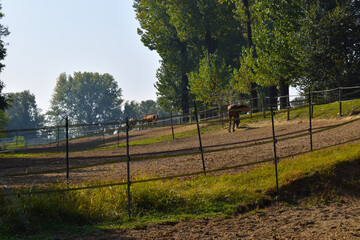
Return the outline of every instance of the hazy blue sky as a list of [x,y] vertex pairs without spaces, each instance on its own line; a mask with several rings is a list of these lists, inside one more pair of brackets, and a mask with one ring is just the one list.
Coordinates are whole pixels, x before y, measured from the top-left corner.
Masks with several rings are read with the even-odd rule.
[[159,57],[157,53],[146,48],[142,43],[137,33],[138,24],[132,6],[133,0],[0,0],[2,11],[5,15],[1,23],[9,28],[11,34],[3,40],[9,44],[7,47],[8,53],[4,61],[6,66],[0,77],[5,84],[4,92],[17,92],[28,90],[35,95],[38,107],[44,110],[48,110],[58,76],[63,72],[70,74],[80,71],[108,73],[114,77],[122,91],[124,100],[134,100],[138,101],[150,99],[156,100],[156,90],[153,85],[156,80],[156,70],[159,66]]

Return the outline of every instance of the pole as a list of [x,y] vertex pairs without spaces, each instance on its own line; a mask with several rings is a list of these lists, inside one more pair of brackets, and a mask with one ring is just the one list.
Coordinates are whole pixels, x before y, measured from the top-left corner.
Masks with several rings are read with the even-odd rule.
[[309,88],[309,96],[308,94],[309,102],[309,124],[310,140],[310,147],[311,151],[313,150],[312,135],[312,114],[313,116],[312,109],[311,92],[311,88]]
[[174,134],[173,122],[172,113],[170,113],[170,124],[171,122],[172,135],[173,139],[175,139]]
[[66,118],[66,126],[65,124],[66,132],[66,169],[67,167],[66,176],[67,182],[69,185],[69,142],[68,144],[69,136],[69,128],[68,115]]
[[250,101],[251,109],[250,113],[250,117],[252,120],[253,106],[253,100],[251,97]]
[[198,135],[199,139],[200,149],[202,160],[204,175],[206,175],[206,171],[204,158],[202,145],[201,138],[200,130],[199,125],[198,116],[197,112],[196,103],[194,99],[194,105],[195,117],[197,125]]
[[105,127],[103,127],[102,131],[103,129],[103,145],[105,148]]
[[342,94],[341,87],[339,87],[339,115],[341,118],[342,114]]
[[130,178],[130,160],[129,143],[129,124],[128,117],[126,117],[126,139],[127,157],[127,185],[128,203],[128,214],[129,220],[131,217],[131,200],[130,187],[131,183]]
[[57,152],[59,152],[59,148],[60,134],[60,129],[58,126],[57,131]]
[[118,149],[120,146],[120,138],[119,134],[120,130],[120,123],[119,121],[118,126],[117,137]]
[[274,113],[272,105],[271,107],[271,114],[272,126],[273,140],[274,156],[275,171],[276,177],[276,187],[277,193],[279,192],[278,179],[277,160],[278,160],[277,155],[276,146],[277,140],[275,135],[274,118],[275,113]]
[[265,97],[263,97],[262,100],[263,114],[264,120],[266,118],[266,114],[265,103]]
[[290,108],[289,97],[288,95],[286,99],[287,101],[287,121],[291,120],[290,119]]

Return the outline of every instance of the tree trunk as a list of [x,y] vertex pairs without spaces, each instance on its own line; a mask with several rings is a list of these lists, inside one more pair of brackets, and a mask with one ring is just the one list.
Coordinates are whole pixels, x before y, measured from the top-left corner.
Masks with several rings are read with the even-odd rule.
[[205,39],[205,43],[207,50],[209,54],[214,54],[216,52],[217,46],[217,42],[216,40],[212,38],[211,33],[211,31],[207,29],[206,28]]
[[[181,84],[181,105],[183,114],[188,114],[189,112],[189,97],[188,86],[187,65],[187,43],[185,42],[180,42],[181,56],[181,77],[182,75]],[[188,122],[189,118],[188,117],[184,117],[183,120],[184,122]]]
[[270,86],[269,89],[269,107],[274,107],[276,110],[277,106],[277,87],[275,86]]
[[[249,49],[253,46],[252,35],[251,22],[249,6],[248,0],[243,0],[244,6],[245,6],[246,20],[247,41],[248,49]],[[258,112],[258,108],[257,89],[257,84],[255,83],[251,83],[251,97],[253,102],[252,106],[255,110],[252,112]]]
[[280,91],[280,97],[281,95],[280,102],[280,109],[286,109],[288,105],[289,99],[289,84],[284,80],[280,80],[280,87],[279,85]]

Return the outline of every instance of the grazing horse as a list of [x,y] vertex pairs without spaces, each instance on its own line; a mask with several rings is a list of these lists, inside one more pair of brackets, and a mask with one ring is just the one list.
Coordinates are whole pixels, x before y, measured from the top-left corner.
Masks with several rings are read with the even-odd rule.
[[158,114],[153,114],[151,115],[145,116],[143,119],[142,123],[145,124],[143,123],[148,123],[150,125],[151,123],[156,124],[157,120],[159,116]]
[[246,112],[250,111],[251,108],[249,106],[245,105],[238,105],[232,104],[228,106],[229,125],[229,132],[231,132],[231,119],[234,118],[233,131],[234,133],[235,131],[235,123],[238,129],[239,127],[240,120],[239,116],[239,113],[242,112]]
[[130,118],[128,121],[129,125],[130,128],[133,124],[134,126],[134,118]]

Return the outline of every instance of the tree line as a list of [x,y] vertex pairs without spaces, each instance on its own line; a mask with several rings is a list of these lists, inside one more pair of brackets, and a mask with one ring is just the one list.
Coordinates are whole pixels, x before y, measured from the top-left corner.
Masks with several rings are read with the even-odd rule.
[[[343,86],[359,85],[360,45],[360,0],[318,0],[312,1],[302,0],[134,0],[133,6],[140,25],[138,32],[144,45],[151,50],[157,51],[161,58],[161,65],[157,71],[156,88],[160,106],[166,109],[175,109],[187,112],[190,103],[194,100],[207,105],[219,105],[239,100],[245,96],[255,99],[259,96],[289,96],[289,86],[295,87],[302,92],[310,87],[314,90],[323,90]],[[282,99],[280,103],[282,107],[286,106],[287,99]]]
[[[156,102],[151,100],[142,102],[128,101],[124,102],[121,90],[112,75],[86,72],[76,72],[72,75],[60,74],[54,92],[50,108],[44,115],[37,107],[34,95],[27,91],[5,95],[1,94],[4,84],[0,81],[0,123],[2,129],[35,128],[48,124],[56,125],[63,124],[65,116],[69,116],[74,123],[90,123],[107,122],[123,120],[125,116],[138,119],[148,114],[181,111],[186,114],[190,110],[193,99],[207,106],[217,106],[251,97],[266,96],[289,95],[289,85],[303,91],[310,87],[314,90],[324,90],[332,88],[359,85],[360,41],[360,0],[317,0],[313,1],[301,0],[134,0],[133,6],[140,25],[138,32],[144,45],[151,50],[157,51],[161,58],[161,64],[156,74],[157,80],[155,84],[158,97]],[[9,34],[8,29],[0,24],[0,61],[6,57],[6,50],[3,38]],[[281,106],[285,106],[287,99],[282,99]],[[0,63],[0,73],[5,66]],[[258,104],[254,100],[254,108]],[[0,12],[0,19],[4,16]]]
[[[133,101],[125,101],[122,97],[122,91],[115,80],[113,76],[107,73],[103,74],[88,72],[75,72],[71,75],[65,73],[61,73],[58,78],[51,101],[50,109],[43,113],[37,106],[35,95],[27,90],[20,92],[4,94],[2,91],[4,87],[4,83],[0,80],[0,130],[31,129],[47,126],[65,125],[65,117],[69,117],[71,124],[88,124],[112,122],[124,121],[126,117],[138,119],[150,114],[158,113],[164,115],[157,102],[152,100],[147,100],[139,102]],[[0,61],[6,57],[6,44],[2,39],[10,33],[7,27],[0,24]],[[6,65],[0,63],[0,73]],[[0,12],[0,20],[4,15]]]
[[88,124],[114,122],[124,122],[126,117],[137,119],[141,119],[145,116],[154,113],[165,114],[159,107],[156,101],[152,100],[147,100],[139,102],[133,101],[124,101],[122,97],[121,90],[118,86],[114,78],[109,74],[104,74],[84,72],[75,72],[72,76],[62,72],[58,78],[51,101],[51,105],[49,110],[42,114],[42,110],[37,107],[35,96],[28,90],[16,93],[10,93],[5,95],[8,105],[6,109],[0,111],[0,118],[2,129],[6,130],[39,128],[45,126],[60,126],[65,124],[65,118],[68,116],[71,124]]

